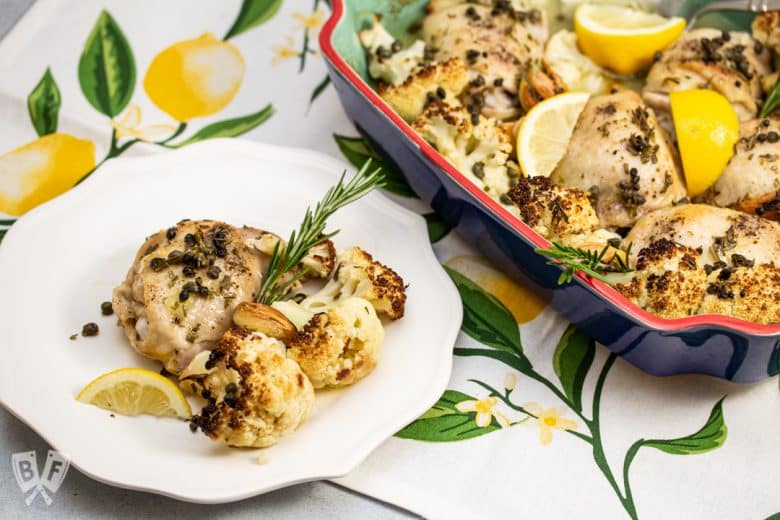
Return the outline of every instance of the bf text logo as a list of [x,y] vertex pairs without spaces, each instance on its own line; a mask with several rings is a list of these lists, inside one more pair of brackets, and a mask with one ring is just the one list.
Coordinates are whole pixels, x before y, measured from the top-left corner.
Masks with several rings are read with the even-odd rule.
[[12,455],[12,462],[14,474],[18,485],[24,494],[30,493],[25,500],[28,506],[40,495],[47,505],[51,505],[52,499],[49,493],[55,494],[63,482],[69,467],[69,461],[56,451],[49,450],[42,473],[38,473],[38,465],[35,451],[16,453]]

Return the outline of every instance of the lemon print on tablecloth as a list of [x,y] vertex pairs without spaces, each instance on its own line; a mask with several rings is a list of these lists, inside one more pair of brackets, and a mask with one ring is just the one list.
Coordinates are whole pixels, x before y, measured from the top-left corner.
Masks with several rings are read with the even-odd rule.
[[176,120],[182,122],[216,113],[226,107],[236,95],[242,83],[245,70],[244,60],[238,49],[231,43],[218,39],[211,33],[206,33],[199,37],[178,42],[160,52],[152,61],[147,71],[143,85],[148,96],[158,107]]
[[484,290],[500,301],[512,314],[517,322],[521,324],[535,319],[547,305],[546,301],[534,292],[533,288],[520,286],[507,276],[494,268],[486,258],[478,256],[456,256],[447,261],[445,265],[470,279]]
[[19,216],[36,206],[66,191],[87,173],[95,167],[95,149],[93,143],[64,133],[53,133],[42,137],[0,156],[0,212],[15,216]]

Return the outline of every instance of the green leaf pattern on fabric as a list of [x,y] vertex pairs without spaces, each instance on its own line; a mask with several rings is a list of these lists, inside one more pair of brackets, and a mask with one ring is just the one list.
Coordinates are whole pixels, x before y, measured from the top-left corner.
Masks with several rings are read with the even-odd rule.
[[405,197],[416,198],[416,195],[400,173],[388,165],[376,151],[363,139],[334,134],[333,136],[340,150],[347,160],[354,166],[359,168],[370,157],[374,164],[381,167],[388,179],[388,183],[385,187],[386,190],[397,195]]
[[727,436],[727,427],[724,421],[722,406],[723,398],[716,403],[711,412],[708,419],[702,428],[693,434],[675,439],[665,440],[647,440],[641,441],[643,446],[652,447],[670,454],[681,455],[686,455],[704,453],[720,447],[724,444]]
[[553,356],[553,369],[561,384],[564,392],[578,411],[582,411],[582,389],[584,382],[595,356],[595,344],[593,340],[573,326],[569,326],[561,338]]
[[452,226],[445,222],[439,215],[434,212],[430,213],[423,214],[428,228],[429,238],[432,243],[437,242],[447,235],[452,230]]
[[499,350],[515,353],[522,353],[522,348],[518,326],[511,312],[498,300],[469,279],[451,268],[444,268],[454,281],[463,302],[464,313],[462,327],[463,332],[483,344]]
[[86,42],[78,66],[78,75],[81,88],[89,103],[101,113],[109,117],[115,117],[123,111],[132,97],[136,80],[136,69],[134,57],[130,45],[119,26],[108,12],[103,9]]
[[28,96],[27,101],[28,112],[33,126],[39,137],[54,133],[58,130],[58,116],[61,103],[61,93],[48,67],[41,79]]
[[476,437],[501,429],[500,425],[494,416],[488,426],[478,426],[476,422],[477,413],[473,411],[467,412],[462,412],[455,407],[460,403],[471,401],[476,401],[476,398],[455,390],[447,390],[434,406],[419,418],[405,427],[396,434],[397,437],[432,442],[449,442],[465,440]]
[[267,120],[273,113],[273,106],[269,104],[265,107],[257,112],[244,116],[213,123],[202,128],[189,138],[179,143],[170,146],[175,148],[182,147],[197,142],[213,138],[228,137],[237,137],[255,128]]
[[273,17],[279,9],[282,3],[282,0],[244,0],[242,4],[238,15],[232,26],[225,35],[224,39],[227,40],[264,23]]

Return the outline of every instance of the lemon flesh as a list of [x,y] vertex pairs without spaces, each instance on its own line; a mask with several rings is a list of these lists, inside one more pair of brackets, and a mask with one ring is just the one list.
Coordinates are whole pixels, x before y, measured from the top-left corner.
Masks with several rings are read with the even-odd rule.
[[538,176],[549,176],[565,153],[577,120],[589,97],[590,93],[565,93],[547,99],[534,106],[525,116],[518,131],[517,146],[518,162],[524,174],[529,177]]
[[89,404],[124,415],[131,416],[142,414],[186,418],[190,418],[192,414],[191,409],[180,389],[168,379],[153,371],[134,368],[124,368],[101,375],[83,388],[77,397],[78,401]]
[[670,93],[670,104],[689,196],[693,197],[702,193],[715,183],[723,171],[734,152],[734,147],[739,137],[739,121],[734,109],[724,96],[711,90],[696,89],[684,91],[678,91]]
[[83,140],[67,134],[56,133],[44,136],[0,156],[0,212],[14,216],[18,216],[68,190],[95,166],[95,148],[91,141]]
[[217,39],[212,33],[206,33],[197,38],[178,42],[160,52],[152,61],[146,73],[143,84],[146,92],[152,101],[162,110],[178,121],[185,122],[197,117],[204,117],[222,110],[237,94],[244,77],[245,63],[239,50],[233,44]]
[[597,64],[622,75],[632,75],[648,68],[652,63],[655,53],[663,50],[676,40],[685,28],[685,20],[679,17],[667,18],[628,7],[603,4],[592,5],[584,4],[576,10],[574,18],[575,31],[580,49]]

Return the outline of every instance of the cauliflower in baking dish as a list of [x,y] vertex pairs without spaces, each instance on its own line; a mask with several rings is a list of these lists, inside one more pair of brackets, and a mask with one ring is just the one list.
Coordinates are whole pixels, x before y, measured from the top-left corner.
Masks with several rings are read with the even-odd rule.
[[425,43],[421,40],[417,40],[409,47],[402,49],[401,43],[392,36],[381,24],[381,16],[376,14],[371,27],[360,32],[359,39],[368,52],[369,73],[373,78],[381,80],[391,85],[400,85],[418,68],[424,60],[425,50]]
[[427,104],[434,100],[446,100],[452,104],[459,105],[458,96],[468,83],[468,71],[464,62],[457,57],[446,61],[433,64],[428,64],[408,77],[403,83],[397,85],[389,84],[379,84],[376,89],[380,96],[407,122],[412,122],[422,113]]
[[325,312],[333,305],[347,298],[358,297],[367,300],[377,312],[387,315],[392,321],[403,317],[406,298],[404,282],[400,276],[390,268],[374,260],[370,254],[358,247],[354,246],[338,254],[338,260],[335,276],[318,292],[305,298],[299,303],[290,300],[273,303],[273,307],[285,314],[300,330],[316,313]]
[[454,106],[442,101],[435,101],[429,104],[413,124],[414,129],[452,163],[455,168],[495,199],[504,204],[510,204],[505,195],[520,176],[519,166],[508,158],[512,150],[509,132],[493,119],[469,112],[461,106]]
[[[314,392],[311,382],[295,361],[285,356],[285,347],[283,343],[262,333],[253,333],[238,327],[233,327],[227,331],[201,367],[188,368],[181,380],[208,400],[208,404],[191,420],[193,428],[199,428],[210,438],[238,447],[265,447],[273,445],[284,435],[295,430],[308,417],[314,402]],[[197,357],[192,363],[197,365],[202,359]]]
[[637,258],[636,272],[630,283],[616,286],[618,290],[641,307],[664,318],[677,318],[689,316],[696,313],[705,294],[705,272],[700,265],[700,253],[694,249],[666,239],[660,239],[640,251]]
[[288,356],[297,362],[309,378],[314,388],[345,386],[355,383],[370,373],[379,361],[380,349],[384,336],[382,325],[371,303],[363,298],[350,297],[339,301],[324,312],[316,314],[290,342]]

